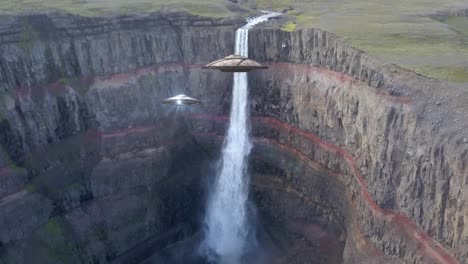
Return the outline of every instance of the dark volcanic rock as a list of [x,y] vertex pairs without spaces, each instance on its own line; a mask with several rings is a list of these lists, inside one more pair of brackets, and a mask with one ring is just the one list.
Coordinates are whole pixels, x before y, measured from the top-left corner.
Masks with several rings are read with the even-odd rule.
[[[468,257],[468,242],[466,238],[466,195],[468,168],[467,163],[468,147],[461,142],[468,133],[468,92],[459,88],[442,89],[446,84],[420,76],[392,65],[386,65],[349,46],[336,36],[319,30],[301,30],[290,33],[265,29],[255,29],[250,32],[249,44],[251,57],[270,66],[270,70],[251,74],[252,111],[257,115],[273,117],[307,132],[324,141],[322,148],[330,146],[341,152],[344,160],[340,165],[316,155],[311,158],[329,169],[342,171],[346,175],[353,175],[357,181],[347,183],[352,200],[357,206],[354,214],[360,227],[379,249],[390,256],[397,256],[410,264],[423,258],[423,263],[454,263],[443,248],[462,262]],[[421,240],[429,239],[424,235],[413,237],[405,231],[402,235],[395,231],[406,223],[405,218],[392,220],[396,227],[389,231],[386,227],[388,220],[378,223],[366,207],[374,205],[358,202],[369,198],[374,200],[377,206],[385,210],[398,212],[410,218],[434,240],[426,247],[421,245]],[[363,181],[370,197],[357,195],[356,184]],[[314,151],[307,147],[305,154]],[[288,137],[285,142],[292,141]]]
[[52,13],[1,17],[0,40],[0,263],[84,263],[111,262],[129,250],[146,247],[136,256],[129,254],[134,260],[191,234],[201,209],[202,190],[198,181],[204,156],[197,152],[185,130],[185,121],[179,118],[176,109],[159,104],[163,99],[175,94],[183,93],[204,99],[205,106],[191,109],[196,112],[204,110],[221,113],[228,107],[231,76],[202,71],[201,66],[207,62],[232,53],[234,48],[234,32],[243,20],[208,19],[177,13],[170,15],[153,14],[129,17],[88,18]]
[[[20,162],[24,152],[42,145],[58,141],[62,138],[76,134],[96,124],[102,130],[139,124],[160,118],[164,108],[160,104],[161,100],[175,94],[182,93],[201,98],[213,91],[218,91],[231,76],[199,71],[200,65],[233,52],[235,30],[243,20],[204,19],[176,13],[171,15],[154,14],[130,17],[89,18],[58,14],[38,14],[1,17],[5,22],[0,29],[0,92],[1,127],[0,140],[14,161]],[[208,101],[208,106],[215,108],[225,104],[221,101]]]
[[[35,14],[0,17],[0,263],[95,263],[139,261],[170,244],[194,235],[202,208],[204,185],[211,179],[205,161],[216,159],[226,127],[232,75],[200,70],[202,65],[232,53],[234,48],[234,32],[242,20],[207,19],[178,14],[87,18],[58,14]],[[252,129],[255,145],[251,160],[252,198],[257,203],[259,220],[264,226],[263,232],[278,263],[457,263],[468,258],[466,204],[468,144],[467,91],[458,89],[438,89],[446,84],[422,77],[393,65],[386,65],[349,46],[334,35],[318,30],[302,30],[290,33],[263,28],[252,30],[249,37],[250,57],[268,65],[270,70],[250,74]],[[203,106],[179,111],[159,104],[163,99],[181,93],[202,99]]]

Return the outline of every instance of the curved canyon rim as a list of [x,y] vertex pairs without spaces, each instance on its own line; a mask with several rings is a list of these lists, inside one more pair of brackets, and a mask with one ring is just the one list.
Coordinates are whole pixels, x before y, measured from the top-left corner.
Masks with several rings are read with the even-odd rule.
[[[0,4],[0,264],[19,263],[299,263],[465,263],[468,258],[468,92],[463,74],[465,49],[458,44],[468,42],[464,32],[467,4],[453,0],[436,6],[430,1],[393,1],[391,13],[383,2],[369,3],[353,0],[342,3],[315,1],[231,1],[211,0],[204,3],[177,0],[166,3],[158,1],[86,1],[58,2],[46,0]],[[247,61],[230,53],[250,58],[249,65],[266,69],[233,74],[223,63],[225,72],[203,69],[217,66],[218,59]],[[439,74],[426,70],[433,78],[452,71],[451,77],[435,79],[426,77],[388,62],[400,62],[421,73],[421,69],[440,69]],[[411,50],[404,59],[390,54],[398,49]],[[262,13],[254,9],[262,7],[283,12]],[[430,50],[447,50],[435,56],[426,56]],[[309,25],[317,25],[347,38],[342,37]]]

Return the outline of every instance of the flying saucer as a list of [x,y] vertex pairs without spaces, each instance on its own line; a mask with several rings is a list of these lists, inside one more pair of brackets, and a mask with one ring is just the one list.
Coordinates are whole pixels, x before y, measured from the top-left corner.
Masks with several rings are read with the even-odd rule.
[[219,70],[223,72],[248,72],[252,70],[259,69],[267,69],[268,67],[253,60],[243,56],[237,55],[231,55],[222,59],[214,61],[202,67],[204,69],[215,69]]
[[163,100],[162,103],[165,104],[184,105],[201,104],[201,101],[197,99],[190,97],[187,96],[183,94],[179,94],[179,95]]

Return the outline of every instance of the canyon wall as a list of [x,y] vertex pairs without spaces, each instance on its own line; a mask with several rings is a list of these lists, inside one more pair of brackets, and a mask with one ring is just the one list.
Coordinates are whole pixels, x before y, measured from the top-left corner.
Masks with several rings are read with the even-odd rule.
[[[175,13],[99,18],[88,18],[52,13],[0,17],[0,263],[28,263],[27,255],[40,262],[116,262],[144,254],[192,234],[202,197],[200,183],[206,175],[200,164],[219,148],[225,131],[231,95],[232,75],[200,70],[203,64],[234,52],[234,30],[243,23],[243,19],[207,19]],[[255,146],[252,156],[253,195],[266,222],[309,238],[331,240],[331,247],[306,247],[313,252],[344,252],[343,258],[331,259],[324,256],[322,263],[458,263],[468,258],[467,200],[468,116],[467,91],[417,75],[392,65],[386,65],[352,48],[335,36],[319,30],[302,30],[290,33],[266,28],[251,30],[249,46],[253,58],[269,64],[270,70],[250,73],[250,92],[253,134]],[[181,92],[203,100],[203,106],[180,111],[160,104],[160,100]],[[291,206],[300,208],[296,211],[287,210]],[[278,238],[292,239],[288,234]],[[176,198],[174,193],[187,195]],[[211,144],[213,149],[204,151]]]
[[[243,19],[225,19],[211,20],[175,13],[162,15],[156,14],[102,18],[88,18],[57,14],[47,14],[8,16],[1,16],[0,40],[0,81],[2,120],[2,142],[14,160],[19,160],[22,153],[41,145],[56,142],[60,139],[86,129],[96,121],[102,130],[142,123],[157,118],[163,109],[159,102],[166,96],[179,92],[201,91],[196,96],[212,92],[226,77],[208,73],[192,74],[190,70],[201,64],[227,54],[233,50],[235,29],[242,23]],[[207,83],[206,87],[200,88],[201,83]]]
[[[137,259],[193,233],[193,229],[202,205],[199,183],[202,155],[197,152],[176,107],[162,106],[160,102],[169,96],[181,93],[204,98],[205,105],[192,111],[208,111],[218,113],[225,110],[229,104],[231,76],[202,71],[200,65],[233,52],[235,30],[244,19],[207,19],[180,13],[96,18],[49,13],[0,16],[0,200],[0,263],[90,263]],[[137,253],[121,255],[131,250]]]
[[[408,263],[456,263],[450,254],[462,262],[468,258],[467,199],[468,156],[467,105],[468,91],[417,75],[393,65],[386,65],[349,46],[336,36],[319,30],[300,30],[291,33],[268,29],[255,29],[250,34],[251,57],[267,63],[270,67],[269,71],[256,72],[251,75],[250,82],[253,115],[271,117],[294,128],[281,140],[326,168],[341,174],[353,207],[352,230],[362,229],[363,234],[377,249],[390,256],[396,256]],[[293,131],[297,128],[315,142],[299,144]]]

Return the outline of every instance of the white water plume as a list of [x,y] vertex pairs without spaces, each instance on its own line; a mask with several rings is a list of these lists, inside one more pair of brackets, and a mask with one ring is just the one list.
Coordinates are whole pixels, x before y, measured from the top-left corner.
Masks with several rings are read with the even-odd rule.
[[[233,94],[229,126],[226,138],[224,142],[220,167],[210,196],[207,205],[207,210],[205,218],[205,239],[202,246],[216,257],[218,262],[233,264],[241,263],[241,259],[246,250],[246,246],[256,244],[252,226],[249,222],[247,207],[249,178],[247,172],[247,159],[252,146],[249,137],[248,108],[248,81],[246,73],[234,73]],[[238,29],[236,33],[235,54],[248,57],[248,31],[257,24],[266,21],[270,18],[281,15],[282,13],[268,12],[264,15],[246,20],[247,24]]]

